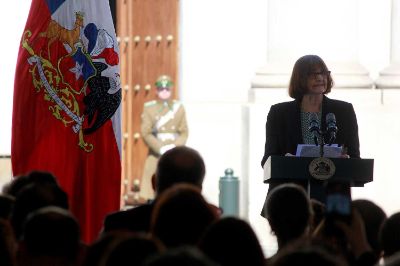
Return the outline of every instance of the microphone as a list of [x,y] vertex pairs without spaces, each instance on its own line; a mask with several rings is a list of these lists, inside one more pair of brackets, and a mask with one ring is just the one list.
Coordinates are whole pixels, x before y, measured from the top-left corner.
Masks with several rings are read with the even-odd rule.
[[328,113],[326,116],[327,133],[329,134],[329,145],[330,145],[334,142],[336,138],[336,134],[338,130],[336,123],[336,119],[334,114],[332,113]]
[[320,128],[318,120],[318,117],[316,113],[312,113],[310,116],[310,122],[308,130],[312,133],[314,137],[314,141],[317,146],[319,143],[318,138],[319,140],[320,132]]

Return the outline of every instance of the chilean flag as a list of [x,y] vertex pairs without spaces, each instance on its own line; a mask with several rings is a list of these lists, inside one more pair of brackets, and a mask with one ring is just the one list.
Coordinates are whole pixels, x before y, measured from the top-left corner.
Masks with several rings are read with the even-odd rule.
[[23,33],[17,62],[14,86],[12,136],[12,167],[14,176],[22,175],[34,170],[50,171],[57,177],[60,185],[68,194],[71,211],[77,218],[81,227],[82,239],[88,243],[96,239],[100,232],[105,214],[120,209],[121,169],[121,91],[119,71],[119,51],[108,0],[32,0],[29,16]]

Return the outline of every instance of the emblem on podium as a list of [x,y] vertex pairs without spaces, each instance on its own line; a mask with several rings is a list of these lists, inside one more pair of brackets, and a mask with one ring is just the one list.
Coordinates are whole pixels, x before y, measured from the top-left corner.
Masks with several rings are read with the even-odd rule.
[[321,180],[326,180],[330,178],[335,174],[336,168],[333,162],[333,161],[328,158],[322,157],[318,157],[311,161],[309,165],[309,171],[310,175],[316,179]]

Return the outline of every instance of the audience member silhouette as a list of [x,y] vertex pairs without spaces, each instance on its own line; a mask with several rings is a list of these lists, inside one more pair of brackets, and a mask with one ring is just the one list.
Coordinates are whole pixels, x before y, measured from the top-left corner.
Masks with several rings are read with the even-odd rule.
[[30,213],[40,208],[48,206],[57,206],[64,209],[68,209],[68,199],[67,195],[59,186],[52,184],[48,183],[44,184],[33,183],[25,186],[18,193],[15,201],[14,210],[12,214],[11,221],[17,241],[21,235],[22,227],[24,221]]
[[12,181],[5,185],[2,190],[3,194],[11,196],[15,198],[16,198],[18,193],[25,187],[30,184],[50,184],[58,186],[58,184],[57,180],[55,176],[48,172],[42,171],[32,171],[27,174],[28,175],[23,175],[15,177]]
[[15,198],[9,195],[1,195],[0,193],[0,218],[2,218],[8,221],[11,219],[12,209],[13,211],[15,200]]
[[113,248],[119,241],[125,237],[126,232],[114,231],[116,232],[111,232],[102,234],[98,239],[88,246],[84,259],[83,264],[85,266],[98,266],[104,264],[105,257],[107,252]]
[[7,195],[0,195],[0,265],[15,265],[16,251],[16,247],[17,245],[11,225],[11,216],[15,200],[14,201],[14,197]]
[[53,206],[48,206],[37,210],[29,214],[24,224],[21,240],[19,243],[18,260],[18,265],[36,265],[40,266],[51,265],[78,265],[82,255],[81,251],[80,232],[78,223],[71,213],[65,209]]
[[155,185],[157,193],[160,193],[177,183],[189,183],[195,185],[201,189],[206,171],[203,159],[197,151],[189,147],[181,146],[168,151],[159,160],[156,171],[156,183]]
[[319,266],[344,266],[348,265],[347,261],[331,253],[329,249],[325,248],[323,244],[319,243],[315,243],[312,241],[303,239],[299,239],[291,242],[281,249],[279,251],[271,260],[269,260],[267,265],[276,266],[291,266],[296,265]]
[[33,171],[27,174],[15,177],[13,180],[4,186],[2,191],[4,195],[14,199],[13,208],[11,215],[11,221],[16,238],[17,240],[20,236],[22,224],[28,214],[36,209],[50,205],[54,205],[68,209],[68,200],[67,195],[59,186],[55,176],[48,172],[42,171]]
[[16,265],[16,250],[17,244],[15,240],[13,230],[12,228],[9,220],[4,218],[0,218],[0,265],[8,266],[12,266]]
[[165,249],[161,242],[152,237],[139,234],[134,235],[129,235],[123,238],[110,248],[105,260],[104,266],[127,265],[141,265],[145,260],[151,256],[158,254]]
[[98,254],[97,264],[91,264],[94,265],[108,266],[121,265],[141,265],[145,260],[151,256],[158,254],[166,249],[164,246],[158,239],[141,233],[134,233],[126,232],[124,233],[118,232],[114,235],[115,237],[108,244],[104,250]]
[[156,237],[162,241],[167,248],[176,247],[183,245],[196,245],[207,227],[218,218],[218,215],[201,194],[200,188],[191,184],[182,183],[173,186],[162,193],[156,202],[152,214],[150,232]]
[[383,255],[385,260],[389,257],[400,251],[400,211],[389,216],[385,222],[383,223],[380,234],[380,241],[383,251]]
[[381,207],[380,207],[373,202],[369,200],[365,199],[356,199],[358,200],[353,200],[352,204],[354,208],[358,210],[364,222],[367,239],[369,244],[375,253],[375,254],[379,259],[382,255],[382,250],[381,246],[379,242],[379,233],[384,222],[387,218],[386,214]]
[[290,183],[284,183],[286,184],[279,185],[272,189],[267,196],[263,209],[264,215],[268,221],[272,231],[276,235],[278,244],[278,250],[280,249],[292,241],[305,236],[309,236],[309,231],[312,218],[312,207],[309,198],[304,189],[304,188],[299,185]]
[[[47,192],[47,186],[58,186],[56,179],[51,173],[40,171],[33,171],[25,175],[18,176],[2,187],[2,194],[0,198],[0,216],[4,219],[2,222],[2,230],[4,230],[1,241],[4,248],[9,247],[10,249],[11,260],[15,261],[16,255],[17,238],[20,237],[23,223],[28,214],[32,211],[43,206],[50,204],[58,197],[56,201],[63,202],[62,205],[66,207],[68,206],[66,194],[62,192],[58,193],[53,189],[48,190]],[[46,188],[42,189],[36,189],[42,185]],[[0,264],[1,265],[7,265],[4,260]],[[0,256],[2,259],[6,259],[5,253],[4,256]],[[48,199],[51,202],[45,203]],[[53,197],[49,195],[53,193]],[[39,190],[44,190],[40,192]]]
[[343,220],[339,218],[333,218],[328,224],[326,219],[323,221],[314,233],[314,238],[324,242],[327,245],[336,252],[337,256],[341,256],[347,260],[350,265],[373,265],[378,262],[378,258],[373,251],[368,242],[365,230],[364,222],[360,214],[356,208],[352,208],[351,212],[351,216],[349,220]]
[[225,217],[215,222],[206,230],[199,243],[199,248],[210,258],[222,266],[239,265],[247,265],[258,266],[265,265],[265,258],[258,239],[250,225],[246,221],[233,217]]
[[183,247],[169,249],[164,253],[155,256],[147,260],[142,266],[172,266],[170,265],[177,266],[219,266],[211,260],[199,250],[192,246],[181,246]]
[[5,195],[12,196],[10,197],[16,198],[17,195],[20,190],[27,185],[31,183],[31,182],[27,175],[21,175],[15,177],[9,182],[4,185],[2,189],[2,194]]
[[[159,194],[171,186],[178,183],[189,183],[195,185],[201,189],[203,180],[205,175],[205,165],[203,159],[199,153],[195,150],[186,146],[178,146],[164,153],[160,158],[158,162],[156,173],[154,180],[154,185],[156,192],[156,201]],[[139,232],[141,231],[148,232],[149,229],[151,213],[155,202],[151,202],[125,211],[120,211],[107,215],[104,222],[104,232],[107,232],[115,230],[127,230],[135,232]]]

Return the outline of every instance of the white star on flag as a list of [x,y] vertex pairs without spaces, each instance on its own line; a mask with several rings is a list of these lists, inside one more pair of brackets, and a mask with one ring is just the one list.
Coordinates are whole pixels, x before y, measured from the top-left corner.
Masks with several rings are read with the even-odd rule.
[[83,66],[84,65],[80,65],[77,61],[75,67],[71,68],[70,71],[76,74],[75,75],[76,80],[77,80],[81,77],[79,76],[83,76],[82,70]]

